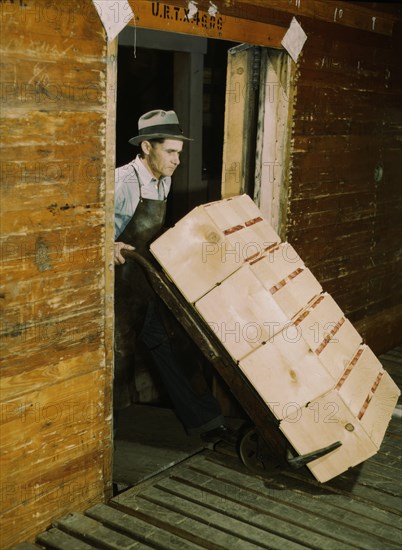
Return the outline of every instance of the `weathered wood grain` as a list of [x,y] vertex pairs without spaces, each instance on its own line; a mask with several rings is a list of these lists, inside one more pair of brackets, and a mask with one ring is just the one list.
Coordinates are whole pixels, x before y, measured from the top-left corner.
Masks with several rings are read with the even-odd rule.
[[225,198],[249,192],[250,183],[253,178],[251,157],[254,153],[255,143],[253,130],[256,106],[255,93],[255,73],[254,69],[255,57],[259,54],[253,46],[241,45],[228,51],[226,79],[225,114],[224,125],[224,138],[222,160],[222,176],[221,196]]
[[[84,136],[97,139],[104,134],[105,120],[103,116],[98,112],[85,111],[84,113],[67,111],[63,112],[59,107],[56,111],[40,110],[31,111],[28,106],[26,111],[19,112],[12,110],[10,116],[1,118],[0,130],[8,137],[5,147],[11,147],[14,142],[18,142],[19,146],[37,146],[42,145],[47,146],[48,142],[45,136],[50,134],[52,137],[51,143],[56,145],[73,144],[79,147]],[[21,124],[17,123],[21,120]]]
[[[400,276],[398,256],[401,235],[398,226],[401,206],[398,185],[400,178],[399,158],[401,81],[399,67],[400,6],[339,3],[335,8],[327,2],[317,0],[306,3],[237,2],[218,5],[219,12],[224,15],[286,27],[295,14],[309,36],[298,66],[299,76],[292,138],[316,136],[315,152],[329,157],[327,163],[315,157],[320,166],[317,174],[306,161],[303,165],[307,178],[300,169],[302,158],[291,159],[294,170],[289,181],[288,225],[284,233],[295,245],[307,262],[305,251],[311,249],[311,258],[321,271],[313,272],[338,299],[349,316],[366,328],[370,345],[389,348],[400,337],[398,325],[400,318]],[[68,274],[72,271],[70,259],[74,252],[74,283],[79,281],[77,272],[86,268],[90,259],[96,266],[91,276],[98,272],[98,289],[106,280],[106,291],[113,289],[109,269],[111,249],[103,256],[98,250],[111,236],[111,175],[104,176],[105,140],[114,133],[105,126],[107,98],[113,103],[113,76],[106,82],[108,58],[104,31],[92,3],[86,0],[74,3],[28,2],[2,2],[2,54],[15,62],[20,78],[41,85],[38,104],[36,90],[16,88],[7,79],[3,106],[5,146],[2,150],[2,160],[20,166],[35,160],[62,161],[79,158],[84,165],[100,158],[103,173],[88,184],[88,201],[82,188],[68,191],[69,178],[56,178],[56,168],[42,179],[54,188],[40,186],[32,174],[24,181],[2,171],[7,209],[13,209],[26,221],[30,191],[35,209],[35,223],[39,222],[41,212],[53,204],[60,226],[45,231],[49,221],[46,213],[39,235],[32,224],[26,237],[15,228],[15,234],[5,236],[2,259],[9,297],[12,284],[44,282],[49,288],[49,297],[57,296],[56,286],[64,272],[68,301]],[[31,339],[29,343],[34,346],[28,360],[23,341],[17,342],[16,363],[12,362],[11,346],[7,345],[7,392],[13,379],[25,394],[31,381],[35,389],[43,386],[48,372],[64,379],[71,367],[71,381],[79,375],[80,357],[86,362],[85,373],[95,369],[100,355],[107,357],[109,380],[105,385],[110,394],[111,334],[111,302],[98,303],[95,308],[76,315],[77,326],[91,325],[87,338],[78,339],[76,348],[63,342],[57,347],[51,339],[47,347]],[[313,227],[304,231],[302,203],[319,192],[330,196],[336,183],[336,195],[373,189],[374,211],[366,200],[357,210],[343,202],[344,222],[336,227],[335,235],[327,221],[334,219],[331,209],[310,211]],[[105,216],[96,228],[73,223],[74,217],[60,209],[67,204],[82,208],[90,204],[96,218],[104,207]],[[38,508],[47,510],[40,518],[43,526],[57,509],[49,510],[45,499],[33,499],[23,504],[34,515]],[[76,93],[51,87],[53,77],[63,77],[57,65],[63,68]],[[372,187],[374,169],[378,160],[384,163],[384,179]],[[28,292],[26,303],[17,297],[12,298],[14,315],[19,303],[26,312],[34,294]],[[50,265],[40,240],[54,244]],[[26,529],[40,529],[31,514]],[[175,0],[166,4],[187,7],[185,0]],[[15,507],[14,526],[20,527],[19,512]],[[210,3],[200,0],[199,7],[207,12]],[[20,337],[20,317],[13,333]],[[48,366],[49,356],[60,367]],[[61,249],[65,260],[56,261]],[[92,325],[90,315],[101,320]],[[48,305],[40,301],[44,312],[49,310]],[[40,79],[46,71],[52,79]],[[344,145],[347,161],[340,154]],[[11,195],[18,197],[22,196],[12,204]],[[74,77],[74,66],[81,68]],[[57,326],[57,317],[49,320]],[[295,147],[306,148],[306,142]],[[110,435],[110,424],[104,433]],[[372,142],[369,146],[360,137]],[[104,332],[106,340],[98,339]],[[27,371],[27,383],[22,381]]]
[[[101,501],[110,489],[111,425],[110,406],[111,366],[111,305],[104,294],[112,294],[113,282],[104,276],[111,260],[112,247],[105,247],[105,238],[111,239],[112,214],[105,200],[113,191],[112,170],[106,167],[106,76],[109,59],[104,32],[92,2],[85,0],[70,5],[53,2],[1,2],[1,54],[3,62],[1,80],[1,124],[3,139],[1,154],[1,268],[2,272],[1,327],[2,382],[1,387],[2,487],[6,487],[1,504],[2,547],[7,548],[19,540],[31,538],[54,519],[74,508],[80,510],[92,503]],[[111,71],[109,85],[114,85]]]
[[[22,356],[12,368],[7,360],[2,368],[3,371],[0,398],[4,403],[0,407],[6,411],[12,410],[13,406],[9,401],[18,396],[29,396],[32,391],[47,387],[51,383],[59,382],[77,376],[86,374],[104,365],[104,358],[96,341],[96,333],[94,329],[92,342],[89,341],[90,333],[86,332],[86,339],[75,346],[67,347],[55,351],[52,364],[46,364],[47,346],[57,344],[58,340],[46,331],[48,327],[44,327],[42,337],[46,337],[46,348],[40,353],[36,352],[28,366]],[[77,360],[77,348],[81,350],[79,362]],[[16,374],[16,368],[20,367]],[[87,325],[86,331],[90,330]]]
[[200,6],[191,18],[189,14],[187,5],[183,6],[176,2],[171,6],[167,3],[158,2],[152,4],[146,1],[136,1],[132,7],[136,17],[135,22],[130,20],[129,24],[149,28],[202,36],[213,38],[224,38],[237,42],[253,43],[280,49],[282,39],[286,31],[286,27],[267,22],[263,19],[244,21],[242,25],[238,25],[238,19],[230,15],[223,15],[218,9],[214,17],[209,14],[210,5],[205,10]]
[[45,546],[50,546],[59,550],[91,550],[92,546],[56,528],[52,528],[42,534],[41,532],[37,538],[38,543],[40,543]]
[[[310,510],[311,516],[308,512],[308,507],[304,508],[300,501],[298,506],[292,498],[289,503],[284,499],[272,498],[272,493],[269,489],[265,491],[248,490],[242,487],[242,480],[238,483],[240,476],[235,475],[233,480],[217,478],[212,475],[199,472],[197,463],[194,468],[183,470],[173,477],[170,483],[177,482],[177,492],[192,499],[203,497],[208,503],[210,507],[223,508],[221,495],[225,495],[228,500],[227,506],[228,512],[237,519],[265,529],[272,533],[270,543],[274,540],[273,533],[286,539],[289,528],[287,518],[292,517],[292,528],[293,536],[298,540],[307,542],[311,548],[326,548],[331,549],[335,545],[340,548],[349,549],[350,540],[355,534],[351,525],[335,525],[332,521],[327,519],[311,500],[314,511]],[[366,548],[375,548],[376,541],[372,540],[372,535],[359,534],[359,542]],[[214,464],[211,469],[214,473],[219,470]],[[200,468],[207,465],[199,461]],[[163,486],[168,486],[166,481]]]
[[[94,41],[93,48],[98,43],[98,55],[107,48],[103,40],[104,34],[98,15],[91,4],[85,0],[80,0],[72,4],[63,4],[52,2],[44,3],[40,2],[32,3],[27,1],[23,3],[3,2],[1,23],[4,31],[7,35],[27,29],[32,30],[52,42],[57,41],[61,36],[65,39],[74,38]],[[4,43],[8,43],[5,37]]]
[[[381,35],[390,35],[399,12],[397,8],[387,11],[379,8],[375,10],[371,7],[352,4],[345,2],[338,2],[336,6],[329,5],[323,0],[316,0],[302,5],[295,2],[285,4],[279,0],[271,2],[267,5],[266,0],[259,0],[255,2],[244,0],[233,4],[225,4],[219,5],[219,12],[237,17],[258,20],[266,20],[289,21],[289,15],[300,17],[303,21],[314,20],[333,23],[336,28],[342,25],[342,30],[349,28],[369,31],[373,36],[377,33]],[[164,4],[187,7],[186,1],[181,0],[167,0]],[[198,3],[201,9],[208,10],[209,5],[206,0],[202,0]],[[375,23],[373,24],[373,13],[375,17]],[[133,0],[132,4],[135,11],[135,4]]]
[[33,226],[31,232],[5,236],[1,243],[1,251],[3,275],[3,282],[6,283],[14,281],[15,283],[33,279],[40,280],[44,273],[50,276],[57,276],[65,273],[67,274],[76,270],[85,270],[101,265],[105,249],[99,248],[99,241],[103,238],[104,230],[102,226],[98,224],[93,227],[87,223],[85,227],[85,239],[79,225],[70,223],[70,227],[62,228],[56,228],[53,232],[45,226],[35,233]]
[[67,67],[56,59],[44,60],[21,59],[21,52],[16,52],[7,55],[7,59],[2,65],[1,82],[3,97],[9,106],[19,110],[31,109],[39,104],[48,111],[61,110],[101,110],[104,103],[105,89],[105,82],[102,77],[104,68],[102,61],[83,62],[76,59],[74,64]]
[[195,550],[201,548],[187,540],[182,538],[174,534],[169,533],[162,529],[156,526],[150,527],[149,523],[138,518],[127,514],[121,514],[121,512],[109,506],[103,505],[97,505],[86,511],[86,515],[101,522],[107,526],[121,531],[136,540],[154,545],[160,545],[165,548],[174,548],[178,550]]
[[[63,479],[64,485],[60,486],[60,480],[49,484],[50,491],[45,492],[35,491],[35,487],[30,487],[23,484],[19,484],[11,488],[14,506],[5,511],[2,520],[2,543],[6,549],[16,542],[16,532],[20,540],[32,539],[41,529],[40,525],[47,526],[51,524],[52,520],[60,514],[67,513],[72,509],[79,510],[85,509],[89,503],[97,502],[101,498],[104,488],[97,469],[93,470],[88,469],[84,478],[81,470],[70,476],[64,474]],[[42,509],[40,522],[37,515],[38,509]]]
[[[251,505],[256,504],[258,508],[266,507],[268,515],[271,506],[283,504],[290,504],[298,511],[304,511],[304,525],[312,529],[326,531],[327,527],[324,518],[332,518],[328,527],[328,534],[329,538],[347,535],[352,543],[361,534],[364,538],[366,543],[371,547],[369,539],[364,536],[369,533],[374,547],[385,540],[391,545],[398,545],[402,524],[395,512],[387,514],[378,503],[372,500],[369,507],[366,503],[353,498],[356,480],[349,483],[349,491],[344,494],[337,493],[332,486],[332,481],[320,487],[306,476],[300,475],[293,476],[292,472],[284,471],[271,475],[268,472],[265,481],[254,476],[250,476],[245,472],[236,467],[235,460],[228,458],[224,461],[217,456],[204,461],[198,457],[190,467],[192,472],[207,475],[211,478],[210,490],[213,490],[213,484],[218,481],[228,484],[227,490],[223,493],[233,500],[241,500]],[[365,478],[365,467],[376,457],[374,457],[364,464],[360,477]]]
[[150,545],[136,541],[118,532],[113,530],[90,518],[78,513],[72,513],[54,522],[54,526],[71,534],[76,534],[82,537],[91,544],[102,545],[111,550],[120,550],[123,548],[130,550],[135,548],[139,550],[153,548]]
[[[381,323],[381,310],[387,318],[386,310],[401,301],[399,245],[402,236],[399,222],[401,209],[400,185],[401,169],[399,148],[401,80],[393,50],[400,48],[396,34],[391,38],[379,37],[371,43],[363,33],[344,32],[341,39],[328,24],[317,32],[312,32],[299,65],[300,74],[297,83],[297,103],[294,116],[291,195],[288,205],[288,239],[299,249],[302,256],[327,291],[331,292],[352,320],[363,324],[366,316]],[[387,342],[382,344],[380,331],[371,330],[365,334],[377,352],[395,344],[399,338],[394,320],[393,329],[387,326]],[[379,164],[384,172],[381,181],[375,181],[375,172]]]
[[3,473],[9,479],[13,476],[19,477],[22,482],[23,475],[38,476],[38,470],[32,467],[32,460],[38,460],[38,467],[44,467],[43,462],[62,465],[68,468],[68,462],[64,459],[65,453],[77,453],[75,445],[67,444],[64,453],[59,453],[55,456],[49,451],[57,447],[57,431],[62,430],[66,441],[70,438],[72,444],[80,432],[86,433],[86,439],[81,442],[83,449],[87,445],[100,444],[93,435],[102,431],[102,423],[104,414],[102,388],[104,381],[102,372],[93,371],[69,380],[56,383],[48,387],[46,392],[38,390],[10,400],[2,408],[2,441],[6,457],[14,460],[19,457],[21,450],[25,448],[24,457],[19,459],[19,467],[18,471],[11,463],[4,464]]
[[[299,545],[310,548],[358,548],[372,550],[381,547],[392,549],[399,547],[402,526],[398,490],[392,487],[388,480],[399,478],[397,468],[389,466],[386,472],[376,469],[375,457],[367,461],[360,468],[346,472],[324,486],[319,484],[306,472],[289,469],[266,471],[260,476],[252,475],[236,457],[205,451],[113,498],[110,504],[114,508],[113,512],[102,506],[103,521],[112,514],[122,525],[125,517],[134,526],[138,518],[134,533],[147,521],[151,534],[156,527],[206,548],[220,550],[234,547],[233,535],[238,536],[236,547],[249,548],[256,543],[263,548],[290,548]],[[390,460],[398,454],[400,442],[390,456]],[[392,440],[392,435],[389,431],[385,442]],[[392,421],[390,431],[396,425]]]

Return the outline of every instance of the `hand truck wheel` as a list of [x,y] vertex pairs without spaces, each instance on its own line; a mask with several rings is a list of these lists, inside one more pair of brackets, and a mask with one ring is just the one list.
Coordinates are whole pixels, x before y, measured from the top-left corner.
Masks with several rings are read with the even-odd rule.
[[240,441],[239,446],[239,454],[243,463],[247,468],[256,473],[262,473],[275,468],[279,465],[273,461],[268,448],[259,434],[256,428],[252,427],[247,430]]

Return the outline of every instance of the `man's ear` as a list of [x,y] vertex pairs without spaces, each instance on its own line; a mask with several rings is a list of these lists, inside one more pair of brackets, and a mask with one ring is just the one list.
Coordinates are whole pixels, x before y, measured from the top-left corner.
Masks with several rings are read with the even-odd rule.
[[142,141],[140,145],[141,147],[142,152],[146,155],[148,155],[150,151],[152,146],[150,142],[146,140],[144,141]]

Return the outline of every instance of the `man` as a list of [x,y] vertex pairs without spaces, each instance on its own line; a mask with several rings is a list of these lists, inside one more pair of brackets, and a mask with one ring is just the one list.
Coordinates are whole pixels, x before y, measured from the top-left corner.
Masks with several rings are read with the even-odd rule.
[[[133,261],[125,261],[121,251],[134,249],[149,258],[149,245],[161,231],[165,220],[166,201],[171,185],[171,177],[180,163],[180,154],[183,148],[183,142],[191,140],[183,135],[175,111],[153,110],[142,115],[138,122],[138,135],[129,140],[131,144],[140,146],[140,153],[133,161],[116,170],[115,221],[115,361],[114,400],[115,418],[118,410],[131,405],[129,386],[133,374],[134,362],[139,345],[144,344],[150,354],[173,405],[176,414],[189,434],[200,434],[204,439],[211,440],[221,438],[234,443],[235,434],[225,426],[219,405],[205,384],[193,384],[193,380],[200,380],[190,360],[187,365],[188,377],[180,366],[179,356],[168,336],[163,306],[148,283],[141,268]],[[186,347],[180,346],[180,356]]]

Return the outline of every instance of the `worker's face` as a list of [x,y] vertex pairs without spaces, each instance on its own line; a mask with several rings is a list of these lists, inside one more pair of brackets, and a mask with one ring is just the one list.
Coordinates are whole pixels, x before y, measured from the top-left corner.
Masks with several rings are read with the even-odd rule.
[[143,142],[143,151],[146,155],[144,160],[152,174],[158,179],[161,177],[171,176],[180,163],[180,155],[183,148],[183,141],[167,139],[162,143],[157,143]]

